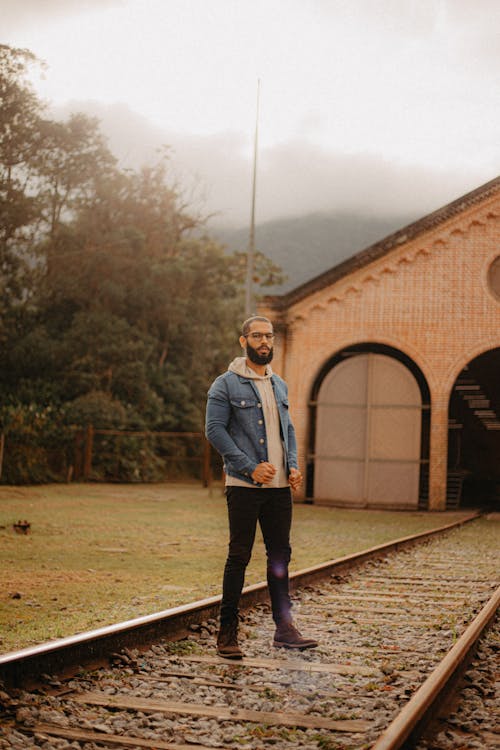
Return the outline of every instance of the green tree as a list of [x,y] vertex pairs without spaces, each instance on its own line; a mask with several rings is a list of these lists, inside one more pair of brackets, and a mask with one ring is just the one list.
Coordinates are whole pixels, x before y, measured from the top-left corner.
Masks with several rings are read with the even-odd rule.
[[[21,481],[24,463],[31,466],[25,477],[31,482],[54,476],[45,450],[53,450],[59,432],[65,446],[64,466],[70,461],[70,445],[77,423],[145,429],[199,430],[202,425],[207,386],[237,352],[237,324],[242,315],[246,260],[244,253],[230,255],[206,234],[202,220],[190,212],[178,190],[169,183],[168,151],[161,153],[155,166],[132,172],[119,169],[94,119],[75,113],[65,123],[48,120],[28,81],[27,72],[37,62],[30,52],[0,45],[0,272],[0,337],[0,428],[9,431],[8,441],[19,446],[17,463],[7,475]],[[152,451],[143,451],[140,466],[134,457],[137,446],[132,439],[120,449],[109,444],[103,454],[113,463],[113,473],[103,457],[99,476],[115,476],[117,465],[124,478],[154,476],[157,469]],[[279,270],[259,253],[256,259],[256,283],[263,286],[279,279]],[[22,448],[27,439],[40,450],[35,460],[33,451]]]
[[[191,429],[200,426],[206,386],[210,378],[227,364],[227,356],[235,337],[235,320],[241,312],[241,291],[239,282],[233,278],[234,260],[208,238],[193,235],[199,223],[186,212],[177,194],[166,182],[166,164],[162,160],[156,167],[136,173],[115,173],[99,182],[92,200],[80,209],[71,223],[60,227],[56,236],[46,242],[46,252],[51,255],[44,284],[46,326],[66,338],[73,336],[69,329],[73,320],[87,320],[90,328],[97,312],[104,332],[107,318],[125,321],[130,330],[152,343],[147,358],[142,358],[142,372],[163,404],[162,428]],[[113,365],[110,387],[115,396],[125,399],[126,389],[117,380],[116,373],[131,367],[123,337],[115,336],[117,352],[123,351],[123,368]],[[95,375],[102,369],[97,363],[96,342],[100,339],[94,334],[88,338],[95,344],[79,366],[86,371],[88,388],[96,388]],[[182,378],[189,384],[184,398],[176,397]],[[146,414],[149,425],[159,422],[141,402],[141,412]],[[70,379],[65,377],[67,396],[71,395]]]
[[46,232],[52,240],[64,221],[70,221],[76,213],[88,204],[93,205],[95,201],[96,186],[99,181],[114,174],[116,162],[100,132],[98,120],[79,113],[71,115],[66,122],[44,121],[40,123],[41,134],[40,145],[32,160],[36,173],[36,191]]
[[32,173],[32,159],[40,144],[41,135],[40,130],[42,108],[27,79],[29,70],[35,65],[36,59],[29,51],[10,48],[0,44],[0,337],[6,337],[5,320],[13,305],[26,298],[30,291],[29,268],[29,249],[38,216],[37,196],[29,190]]

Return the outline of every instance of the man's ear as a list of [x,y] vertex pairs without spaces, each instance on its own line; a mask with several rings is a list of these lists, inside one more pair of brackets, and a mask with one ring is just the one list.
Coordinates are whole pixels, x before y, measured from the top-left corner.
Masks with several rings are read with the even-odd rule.
[[239,341],[240,345],[242,348],[242,349],[246,350],[246,339],[244,336],[240,336]]

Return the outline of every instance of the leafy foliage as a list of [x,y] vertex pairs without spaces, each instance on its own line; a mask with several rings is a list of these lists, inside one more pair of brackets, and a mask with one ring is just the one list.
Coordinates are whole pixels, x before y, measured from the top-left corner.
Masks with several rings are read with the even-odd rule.
[[[59,432],[69,441],[77,427],[87,424],[146,430],[201,430],[206,390],[211,380],[225,368],[237,341],[237,323],[242,316],[243,254],[229,255],[203,231],[203,222],[188,211],[179,192],[168,184],[168,152],[159,154],[157,165],[136,172],[120,170],[100,131],[98,121],[76,113],[65,122],[49,121],[29,82],[28,71],[38,62],[30,52],[0,45],[0,343],[0,413],[7,436],[6,459],[2,481],[41,481],[55,477],[47,460],[39,458],[36,469],[21,470],[26,454],[17,461],[15,472],[7,469],[13,443],[36,445],[44,452],[47,435]],[[137,476],[133,445],[122,449],[122,478]],[[256,267],[260,283],[273,280],[279,270],[260,256]],[[155,474],[153,453],[142,457],[141,477]],[[116,469],[117,454],[110,459]]]
[[31,88],[25,81],[28,71],[35,63],[35,57],[26,50],[15,50],[0,44],[0,316],[0,337],[4,336],[5,316],[25,292],[28,274],[26,258],[26,244],[31,239],[38,209],[36,197],[29,187],[31,171],[30,160],[40,145],[41,133],[41,106]]
[[50,406],[40,407],[33,405],[16,404],[0,407],[0,419],[2,430],[6,438],[8,457],[3,466],[2,481],[9,484],[39,483],[56,480],[67,475],[73,448],[73,431],[60,423],[60,416]]

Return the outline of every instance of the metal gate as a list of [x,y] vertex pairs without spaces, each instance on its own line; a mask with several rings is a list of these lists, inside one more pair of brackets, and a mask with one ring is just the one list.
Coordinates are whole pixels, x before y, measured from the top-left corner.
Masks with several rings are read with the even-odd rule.
[[332,500],[355,506],[366,505],[393,507],[418,508],[420,466],[422,398],[417,381],[408,368],[396,359],[382,354],[364,353],[351,356],[334,367],[323,380],[318,395],[317,402],[314,462],[314,498]]

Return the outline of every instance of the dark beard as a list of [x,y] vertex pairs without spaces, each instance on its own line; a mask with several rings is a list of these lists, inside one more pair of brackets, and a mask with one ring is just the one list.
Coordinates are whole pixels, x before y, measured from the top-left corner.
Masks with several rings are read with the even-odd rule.
[[272,346],[270,349],[268,354],[264,355],[259,355],[256,349],[254,349],[247,341],[246,353],[251,362],[258,365],[267,365],[272,361],[274,352]]

